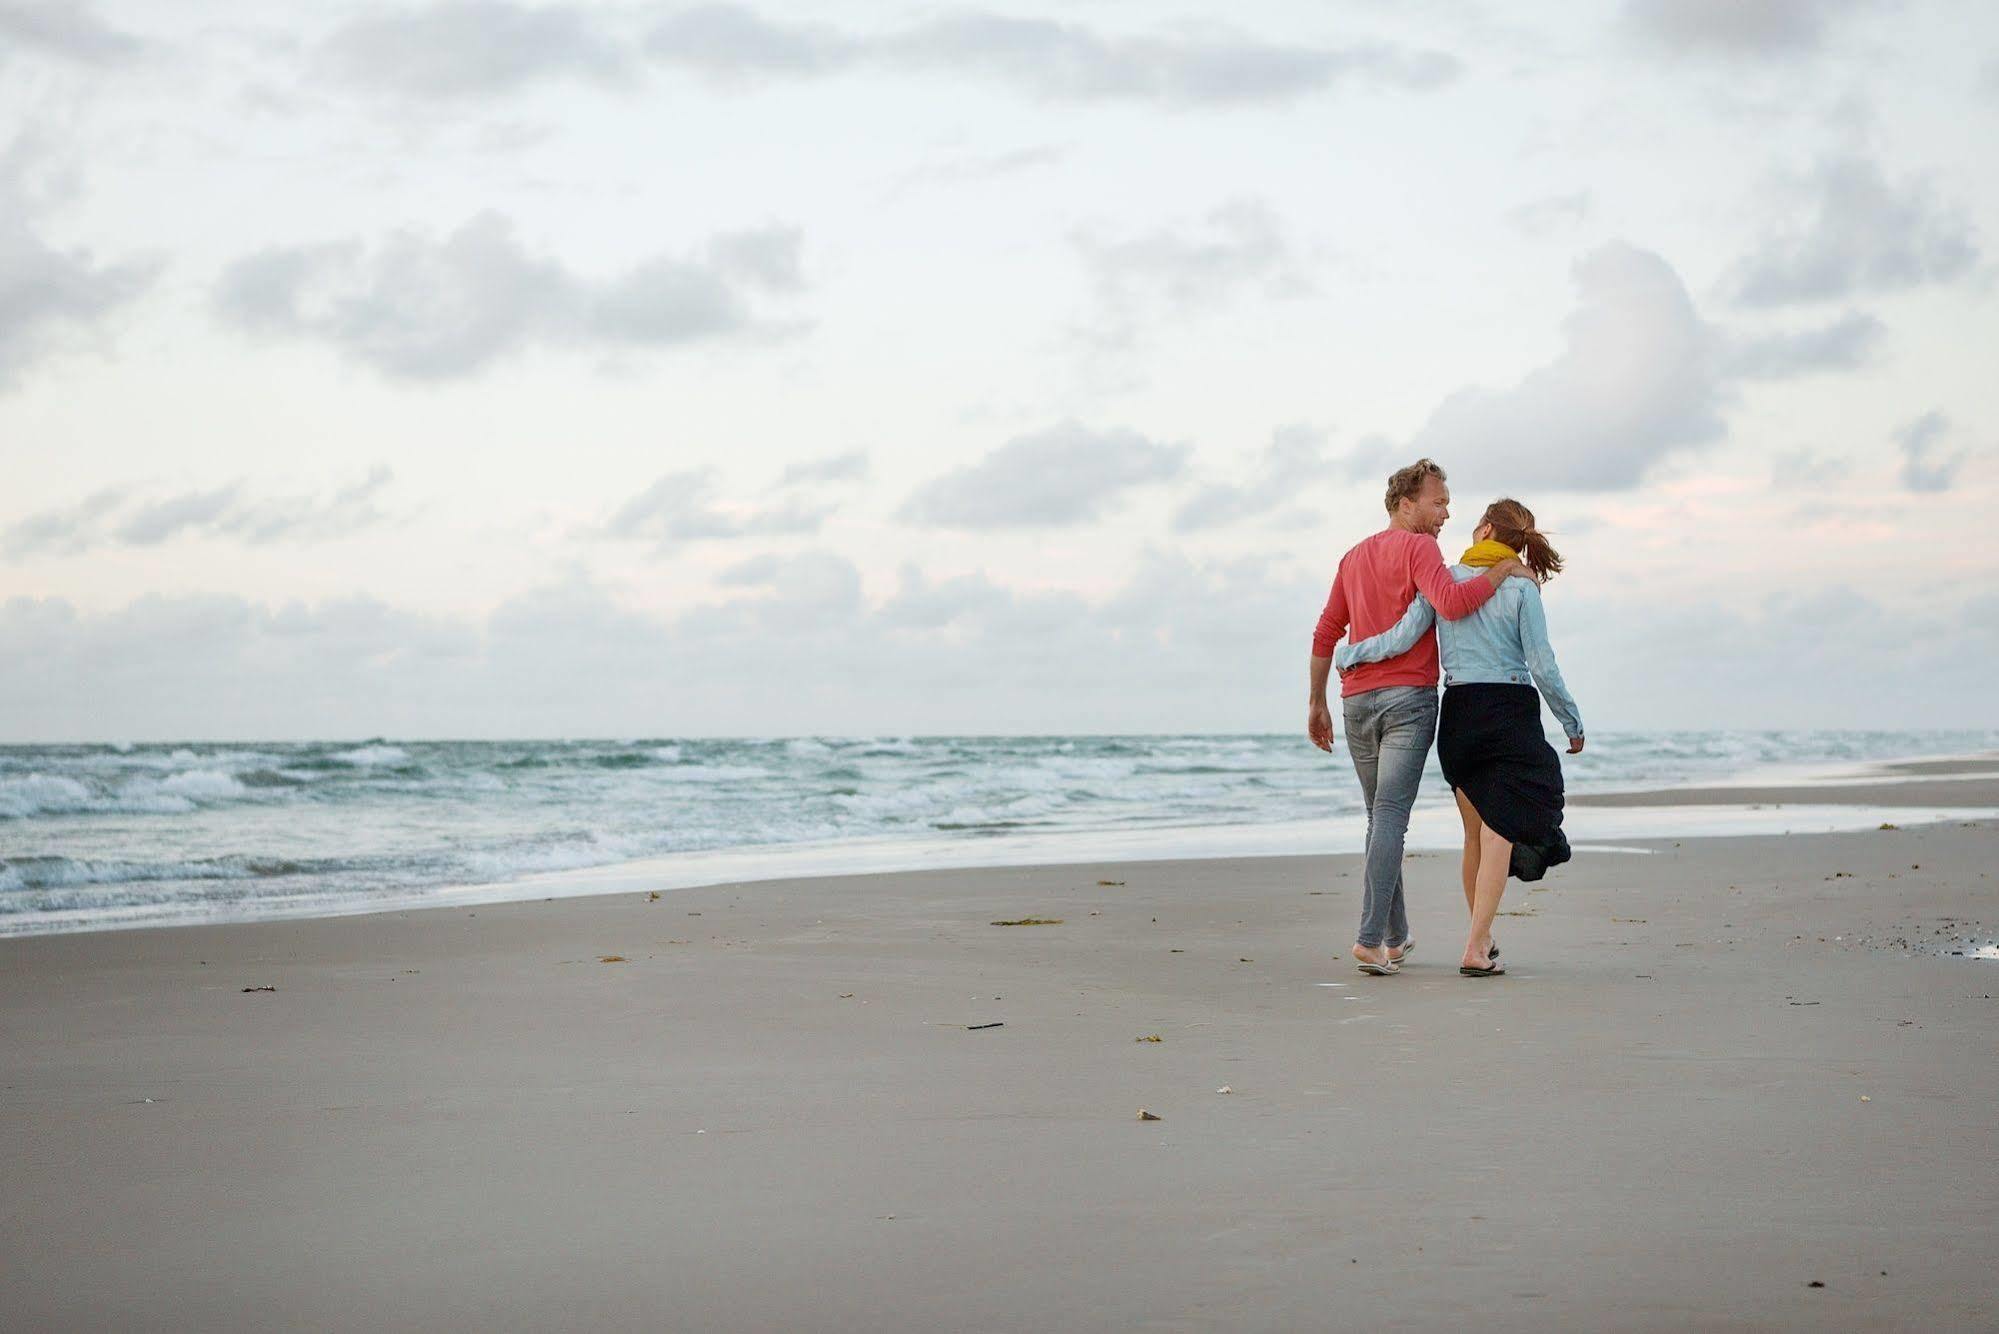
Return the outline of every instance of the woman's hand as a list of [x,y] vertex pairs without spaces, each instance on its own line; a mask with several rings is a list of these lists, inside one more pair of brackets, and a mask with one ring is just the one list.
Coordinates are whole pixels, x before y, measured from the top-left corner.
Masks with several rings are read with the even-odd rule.
[[1583,736],[1579,735],[1569,739],[1567,751],[1571,755],[1580,753],[1584,749],[1585,741]]

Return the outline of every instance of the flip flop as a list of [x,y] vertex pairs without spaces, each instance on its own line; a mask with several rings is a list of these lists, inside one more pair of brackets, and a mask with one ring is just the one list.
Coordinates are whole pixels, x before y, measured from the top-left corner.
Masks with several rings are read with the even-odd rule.
[[1400,972],[1399,964],[1392,961],[1381,964],[1361,961],[1357,963],[1358,970],[1363,973],[1374,976],[1391,976]]
[[1415,941],[1409,940],[1396,949],[1391,955],[1391,961],[1399,965],[1414,950]]
[[1478,968],[1461,965],[1459,969],[1461,976],[1474,977],[1489,977],[1505,975],[1506,970],[1496,965],[1490,965],[1484,968]]

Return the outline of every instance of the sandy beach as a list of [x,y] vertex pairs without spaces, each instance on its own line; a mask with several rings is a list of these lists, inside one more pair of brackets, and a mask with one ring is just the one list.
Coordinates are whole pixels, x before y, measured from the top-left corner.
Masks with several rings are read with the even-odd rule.
[[10,1147],[0,1325],[12,1329],[845,1330],[1991,1328],[1999,1218],[1990,1169],[1999,1140],[1999,962],[1969,957],[1999,930],[1991,823],[1952,823],[1831,835],[1654,841],[1646,854],[1586,851],[1540,886],[1511,886],[1499,930],[1509,976],[1482,981],[1456,975],[1462,902],[1449,854],[1409,861],[1416,955],[1399,978],[1365,979],[1345,960],[1359,886],[1353,856],[1037,867],[778,882],[280,922],[0,940],[0,1130]]

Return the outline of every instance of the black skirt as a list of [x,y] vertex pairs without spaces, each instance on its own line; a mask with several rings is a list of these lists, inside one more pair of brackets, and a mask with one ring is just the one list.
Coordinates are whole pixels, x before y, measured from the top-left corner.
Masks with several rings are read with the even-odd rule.
[[1538,880],[1549,867],[1569,860],[1570,849],[1563,831],[1564,785],[1560,759],[1543,734],[1540,696],[1532,686],[1503,683],[1473,683],[1448,686],[1443,695],[1436,748],[1444,777],[1452,788],[1464,793],[1487,826],[1514,844],[1510,874],[1521,880]]

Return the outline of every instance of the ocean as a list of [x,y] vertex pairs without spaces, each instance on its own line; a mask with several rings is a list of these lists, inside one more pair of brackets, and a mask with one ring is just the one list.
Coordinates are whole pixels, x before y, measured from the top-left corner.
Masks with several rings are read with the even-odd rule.
[[[1358,843],[1360,797],[1344,748],[1328,757],[1298,735],[1250,735],[442,741],[0,746],[0,935],[354,912],[439,901],[461,886],[522,887],[559,873],[637,863],[729,866],[732,879],[765,865],[798,875],[865,865],[1002,864],[1050,846],[1082,855],[1153,845],[1194,853],[1256,846],[1255,827],[1324,828],[1332,839]],[[1603,733],[1565,764],[1571,790],[1612,790],[1787,777],[1877,759],[1999,750],[1999,730],[1942,732],[1741,732]],[[1450,801],[1433,761],[1418,807],[1434,819]]]

